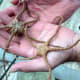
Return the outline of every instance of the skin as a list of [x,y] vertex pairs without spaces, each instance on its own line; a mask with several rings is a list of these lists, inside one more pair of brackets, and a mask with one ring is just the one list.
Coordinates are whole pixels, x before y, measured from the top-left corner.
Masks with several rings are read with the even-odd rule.
[[[37,0],[39,1],[35,0],[31,1],[32,0],[25,0],[28,2],[28,6],[31,11],[32,11],[32,10],[37,12],[40,16],[40,20],[43,21],[48,22],[52,22],[54,20],[55,16],[63,16],[64,17],[64,21],[68,19],[72,14],[72,12],[73,14],[75,10],[79,7],[80,7],[80,1],[78,0],[64,0],[66,1],[62,0],[50,0],[52,1],[46,0]],[[19,0],[11,0],[11,2],[15,5],[17,5],[18,1]],[[54,22],[55,23],[57,23],[59,19]],[[48,17],[45,17],[46,16]]]
[[[59,26],[55,24],[59,21],[57,20],[56,19],[54,23],[53,20],[57,15],[65,17],[64,18],[65,21],[72,13],[73,12],[80,6],[80,1],[76,2],[77,3],[71,6],[67,6],[69,7],[63,10],[63,11],[61,10],[62,8],[60,10],[62,11],[58,12],[55,10],[57,10],[57,6],[59,3],[55,1],[56,3],[57,4],[54,6],[48,6],[52,8],[48,9],[47,10],[47,5],[46,7],[45,5],[46,9],[44,12],[44,7],[42,7],[38,5],[40,7],[38,11],[37,11],[40,16],[40,20],[31,28],[31,33],[30,31],[29,35],[37,39],[42,40],[47,40],[54,34],[58,27]],[[26,57],[31,57],[36,55],[36,49],[32,47],[30,43],[29,42],[28,40],[27,42],[24,36],[20,37],[18,37],[14,38],[9,47],[8,52],[12,52],[14,54]],[[79,57],[79,53],[75,54],[73,54],[73,51],[77,51],[79,47],[79,46],[78,44],[78,48],[74,48],[72,52],[72,49],[64,51],[60,51],[56,52],[56,51],[49,53],[47,56],[48,61],[52,69],[53,68],[54,68],[60,64],[68,61],[80,61],[78,55]],[[36,58],[36,59],[25,62],[21,62],[13,65],[10,70],[12,71],[10,72],[21,71],[25,72],[42,71],[48,71],[48,68],[46,64],[45,63],[44,59],[40,57]],[[72,44],[72,41],[76,34],[72,31],[68,29],[61,26],[61,27],[58,34],[56,38],[52,43],[57,44],[57,45],[62,47],[66,47]],[[16,14],[18,11],[20,7],[16,7],[14,6],[12,7],[0,12],[0,15],[4,15],[5,16],[0,16],[0,23],[1,23],[0,25],[6,24],[10,23],[10,22],[13,18],[15,16],[9,16],[14,13],[16,16]],[[0,42],[1,40],[0,46],[1,48],[5,48],[5,44],[7,43],[7,38],[8,40],[9,35],[8,33],[2,30],[1,32],[0,30]],[[28,19],[32,19],[25,15],[27,12],[26,10],[20,19],[23,19],[21,20],[25,21],[25,16]],[[58,6],[60,6],[64,5],[64,1],[62,0],[60,2],[61,5]],[[51,13],[51,11],[53,7],[55,11],[53,12],[54,14],[51,14]],[[14,0],[14,1],[11,2],[17,4],[17,3],[18,2]],[[72,1],[68,0],[66,0],[68,5],[69,5],[68,3]],[[42,15],[45,15],[46,13],[47,18],[46,18]],[[50,13],[52,17],[49,17]],[[9,19],[5,19],[6,16]],[[72,6],[72,10],[70,9]],[[39,12],[42,11],[42,13]],[[47,20],[51,19],[50,20],[50,21]],[[3,37],[1,36],[2,34],[3,36]],[[65,11],[66,9],[66,13]],[[68,11],[69,9],[69,13]],[[80,52],[79,50],[78,52]],[[46,12],[47,11],[49,12]],[[16,43],[17,42],[19,43]]]

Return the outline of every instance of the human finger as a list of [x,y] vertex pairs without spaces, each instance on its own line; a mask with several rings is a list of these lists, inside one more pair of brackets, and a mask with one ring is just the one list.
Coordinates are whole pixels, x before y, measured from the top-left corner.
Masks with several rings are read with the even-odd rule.
[[[47,64],[46,64],[44,59],[42,58],[36,58],[38,59],[34,59],[26,62],[20,62],[13,65],[10,70],[12,72],[20,71],[25,72],[37,72],[44,71],[48,71],[48,68]],[[62,54],[64,53],[53,53],[55,52],[51,53],[51,55],[49,52],[49,54],[47,58],[48,58],[48,63],[50,64],[51,68],[54,68],[60,64],[65,63],[63,62],[68,60],[67,59],[69,56],[69,54],[67,53]]]

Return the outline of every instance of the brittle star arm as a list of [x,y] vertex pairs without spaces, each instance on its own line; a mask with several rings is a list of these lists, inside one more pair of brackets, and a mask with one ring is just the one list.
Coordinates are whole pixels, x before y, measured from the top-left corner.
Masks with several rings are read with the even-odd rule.
[[12,28],[8,26],[10,25],[8,24],[9,25],[4,25],[0,26],[0,30],[3,30],[8,31]]
[[3,54],[3,59],[4,71],[5,69],[5,54],[8,48],[11,41],[13,37],[16,33],[18,31],[14,30],[11,34],[11,36],[10,36],[5,48]]
[[22,58],[15,58],[18,60],[32,60],[36,58],[38,56],[32,56],[34,57]]
[[51,76],[52,72],[50,65],[48,62],[48,60],[45,54],[43,57],[45,62],[46,62],[47,65],[49,70],[49,75],[48,80],[51,80]]
[[3,25],[5,26],[0,26],[0,30],[7,28],[9,28],[9,26],[7,25]]
[[78,40],[70,46],[65,48],[50,48],[49,51],[59,51],[68,50],[76,46],[80,41],[80,40]]
[[24,30],[24,34],[26,39],[27,40],[31,43],[32,47],[36,47],[35,48],[37,47],[33,44],[31,39],[29,38],[28,33],[28,29],[27,26]]
[[54,37],[56,37],[57,33],[58,33],[61,26],[61,24],[63,21],[64,20],[62,16],[56,16],[54,20],[53,19],[53,23],[57,18],[60,18],[60,20],[58,24],[59,26],[54,35],[47,41],[47,45],[49,45],[49,44]]
[[15,18],[16,19],[20,18],[18,17],[21,16],[21,14],[25,11],[26,7],[25,4],[25,0],[23,2],[23,6],[21,10]]
[[[3,58],[3,63],[5,59],[5,53],[8,48],[11,41],[14,35],[16,34],[17,30],[18,29],[12,29],[15,31],[12,32],[7,44],[6,43],[6,48],[4,49]],[[23,4],[23,8],[21,10],[17,15],[14,20],[16,19],[24,12],[25,8],[25,0],[24,0]],[[5,70],[5,66],[4,64],[4,68]]]

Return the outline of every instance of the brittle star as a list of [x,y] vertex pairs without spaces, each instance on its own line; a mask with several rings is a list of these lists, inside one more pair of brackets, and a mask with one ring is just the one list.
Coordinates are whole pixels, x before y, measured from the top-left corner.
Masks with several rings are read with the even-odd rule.
[[[8,49],[8,48],[13,37],[18,33],[23,33],[24,31],[25,25],[28,24],[37,22],[37,21],[39,17],[36,13],[36,19],[29,21],[21,22],[23,21],[18,21],[18,19],[26,9],[25,4],[25,0],[23,2],[23,6],[21,10],[16,16],[13,21],[9,24],[4,26],[0,26],[0,30],[4,30],[8,29],[11,34],[6,45],[4,49],[3,55],[3,59],[4,71],[5,69],[5,54]],[[28,27],[27,26],[27,28],[28,28]]]
[[[49,71],[49,75],[48,80],[51,80],[51,76],[52,72],[50,65],[48,62],[48,60],[46,56],[47,56],[48,52],[55,51],[62,51],[67,50],[72,48],[78,44],[80,40],[78,40],[70,46],[66,47],[66,48],[54,45],[53,46],[52,48],[52,44],[50,47],[50,43],[53,38],[57,35],[59,31],[61,26],[59,24],[59,26],[56,31],[54,35],[50,38],[49,39],[49,40],[45,42],[46,41],[39,41],[35,39],[30,37],[29,35],[28,37],[27,28],[25,28],[25,34],[27,41],[29,39],[30,42],[34,48],[36,48],[37,51],[36,56],[35,56],[28,58],[20,58],[22,59],[18,58],[18,60],[26,60],[26,59],[30,60],[34,59],[38,56],[44,57],[43,58],[44,60],[48,66]],[[36,45],[35,45],[31,42],[34,41],[40,43],[42,44]],[[61,20],[60,23],[61,25]]]

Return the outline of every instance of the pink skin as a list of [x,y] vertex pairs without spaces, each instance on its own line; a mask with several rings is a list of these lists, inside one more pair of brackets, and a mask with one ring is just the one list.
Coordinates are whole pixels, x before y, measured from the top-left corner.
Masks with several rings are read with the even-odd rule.
[[[68,19],[77,8],[80,7],[80,1],[78,0],[50,0],[52,1],[48,0],[26,0],[28,3],[29,9],[37,12],[40,16],[41,21],[43,21],[52,22],[56,15],[57,16],[63,16],[64,17],[64,21]],[[17,4],[18,0],[12,0],[10,1],[14,4]],[[54,23],[56,23],[55,21]]]
[[[75,2],[74,4],[74,0],[65,0],[65,3],[64,0],[60,0],[58,3],[58,0],[52,0],[57,4],[53,5],[55,4],[47,5],[51,8],[49,9],[45,4],[45,7],[41,7],[41,5],[37,5],[38,8],[34,8],[34,10],[37,9],[40,16],[40,21],[39,21],[34,25],[33,26],[31,29],[30,35],[35,38],[41,40],[45,40],[49,39],[50,36],[53,35],[58,27],[58,25],[51,24],[51,23],[55,16],[59,15],[60,16],[64,16],[65,20],[69,17],[71,16],[72,12],[74,12],[80,5],[80,1],[75,1]],[[8,51],[14,54],[26,57],[31,57],[36,55],[36,51],[31,45],[25,38],[26,37],[17,38],[19,37],[12,39],[14,40],[18,40],[18,43],[17,43],[13,41],[11,42],[10,47],[13,47],[8,49]],[[43,58],[39,57],[41,58],[39,58],[25,62],[21,62],[13,65],[10,70],[13,72],[18,71],[30,72],[35,71],[47,71],[48,69],[48,68],[43,59]],[[60,51],[51,53],[50,52],[47,56],[49,63],[51,66],[53,68],[66,61],[74,60],[76,61],[73,55],[72,50],[73,49],[65,51]],[[72,44],[72,41],[75,36],[76,33],[75,33],[72,31],[66,28],[62,27],[61,27],[59,32],[55,40],[51,43],[56,44],[63,47],[66,47]],[[11,14],[15,14],[15,16],[18,11],[20,9],[14,6],[12,7],[11,7],[0,12],[0,18],[0,22],[1,26],[3,24],[7,24],[12,20],[14,16],[10,16]],[[4,31],[0,31],[0,34],[4,35],[2,36],[4,37],[0,36],[0,42],[1,40],[0,46],[1,48],[5,48],[5,43],[6,45],[7,41],[6,39],[8,39],[9,35],[8,33]],[[25,20],[30,18],[24,14],[28,14],[25,12],[20,19],[25,21]],[[14,0],[10,2],[13,2],[11,3],[17,4],[17,0]],[[62,8],[65,4],[67,6],[63,8]],[[6,18],[7,18],[9,19],[4,19],[4,17],[5,16]],[[1,15],[5,15],[4,16],[1,16]],[[34,3],[33,7],[35,5]],[[46,8],[46,10],[43,9]],[[46,16],[46,17],[44,16],[45,14]],[[77,53],[76,56],[78,56]],[[48,16],[51,15],[50,17]],[[59,9],[60,7],[60,11]],[[76,50],[78,50],[77,48]],[[43,12],[40,12],[41,11]],[[57,23],[57,20],[56,21]]]

